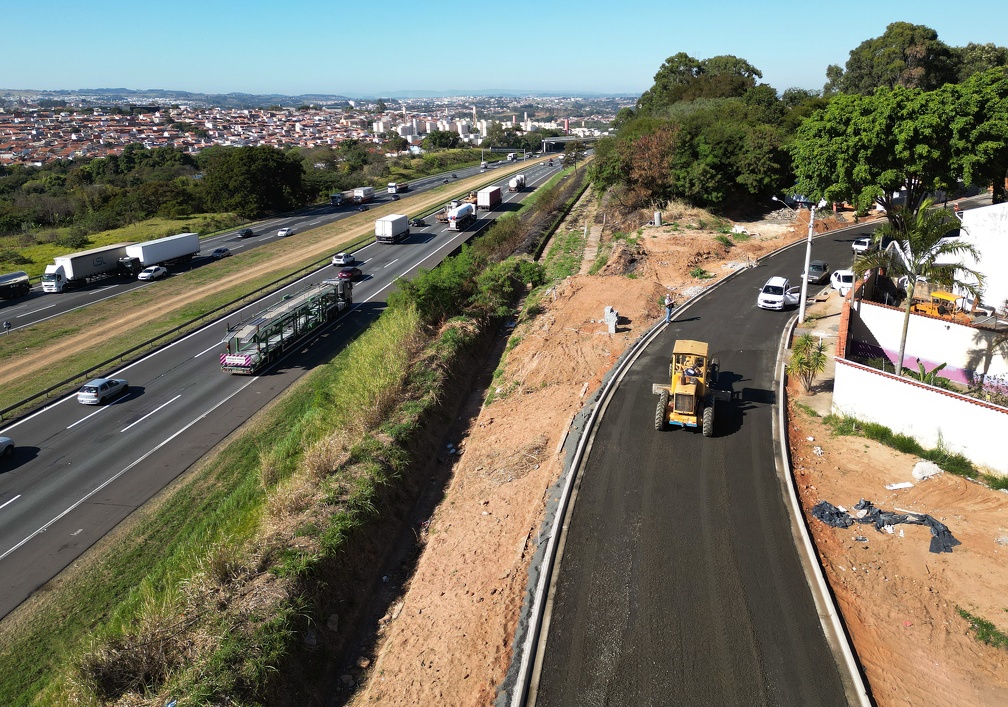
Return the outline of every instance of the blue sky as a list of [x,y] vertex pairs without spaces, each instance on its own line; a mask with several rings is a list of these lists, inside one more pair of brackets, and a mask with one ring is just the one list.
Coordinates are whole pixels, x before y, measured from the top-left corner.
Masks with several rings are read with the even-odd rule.
[[848,1],[830,13],[809,2],[683,2],[679,0],[528,2],[465,3],[459,0],[400,1],[290,0],[283,2],[213,0],[154,3],[149,0],[50,0],[42,3],[9,1],[4,4],[4,60],[0,66],[0,89],[155,88],[217,93],[341,94],[346,96],[391,95],[400,90],[510,90],[619,93],[639,93],[647,89],[665,58],[682,51],[698,59],[729,53],[745,59],[762,71],[764,81],[781,91],[789,87],[822,88],[828,64],[845,64],[850,51],[864,40],[881,35],[890,21],[905,21],[930,26],[949,45],[962,46],[970,42],[1008,45],[1008,3],[985,3],[967,15],[946,0],[908,3]]

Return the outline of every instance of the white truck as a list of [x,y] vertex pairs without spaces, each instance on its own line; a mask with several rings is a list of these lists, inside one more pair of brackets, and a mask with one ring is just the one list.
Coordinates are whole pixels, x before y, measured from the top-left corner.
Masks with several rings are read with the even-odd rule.
[[90,280],[120,274],[120,259],[128,258],[126,250],[130,243],[121,243],[55,257],[53,264],[47,265],[42,277],[43,291],[47,293],[55,293],[86,284]]
[[140,269],[155,265],[162,265],[189,260],[200,251],[199,233],[184,233],[126,246],[126,258],[133,259]]
[[405,182],[389,182],[387,186],[387,192],[390,194],[396,194],[403,193],[409,191],[409,184]]
[[516,153],[508,153],[506,157],[507,161],[515,161],[516,159]]
[[461,231],[476,220],[476,207],[470,203],[464,203],[448,211],[448,229],[451,230]]
[[514,192],[519,191],[523,189],[525,185],[525,177],[523,174],[519,174],[512,177],[509,181],[509,191]]
[[399,214],[391,214],[380,218],[375,221],[375,237],[377,243],[395,244],[406,238],[410,235],[409,221],[408,216]]
[[491,186],[477,191],[477,209],[490,210],[501,203],[502,199],[501,190],[500,186]]
[[361,187],[353,189],[353,200],[355,204],[363,204],[372,201],[374,196],[374,187]]

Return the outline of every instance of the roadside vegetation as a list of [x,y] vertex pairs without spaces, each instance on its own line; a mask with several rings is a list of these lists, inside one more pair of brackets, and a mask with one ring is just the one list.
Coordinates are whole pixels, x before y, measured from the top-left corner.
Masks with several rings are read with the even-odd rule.
[[[380,319],[333,360],[311,372],[201,466],[136,514],[101,551],[92,552],[57,587],[40,595],[0,625],[0,704],[164,704],[174,698],[188,704],[235,702],[264,705],[304,703],[332,677],[333,664],[367,597],[367,589],[415,494],[427,481],[432,432],[453,416],[445,416],[471,363],[481,357],[501,318],[511,316],[519,296],[545,283],[545,269],[527,256],[530,223],[553,220],[549,214],[530,213],[523,219],[511,218],[438,267],[401,282]],[[559,201],[561,209],[580,187],[572,183]]]

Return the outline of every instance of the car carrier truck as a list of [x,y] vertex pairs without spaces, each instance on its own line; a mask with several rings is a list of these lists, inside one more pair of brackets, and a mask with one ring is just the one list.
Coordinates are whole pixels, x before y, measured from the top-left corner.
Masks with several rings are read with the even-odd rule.
[[296,346],[306,337],[323,325],[349,309],[352,303],[352,283],[339,280],[325,280],[305,288],[293,295],[261,311],[235,328],[228,327],[225,352],[220,355],[220,364],[223,371],[240,374],[255,374],[289,349]]
[[399,214],[391,214],[380,218],[375,221],[375,237],[377,243],[381,243],[392,244],[397,243],[406,238],[410,235],[409,221],[408,216]]

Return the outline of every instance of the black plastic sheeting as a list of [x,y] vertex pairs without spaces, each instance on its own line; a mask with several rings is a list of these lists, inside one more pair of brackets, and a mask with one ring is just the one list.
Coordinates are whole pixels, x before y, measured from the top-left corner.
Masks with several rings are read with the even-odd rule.
[[933,553],[951,552],[953,547],[961,544],[952,534],[946,525],[927,514],[909,514],[886,511],[876,508],[869,500],[861,499],[853,508],[858,511],[866,511],[862,517],[854,516],[825,501],[821,501],[812,508],[813,516],[832,527],[847,528],[856,523],[873,524],[880,533],[885,527],[904,523],[929,526],[932,536],[929,550]]

